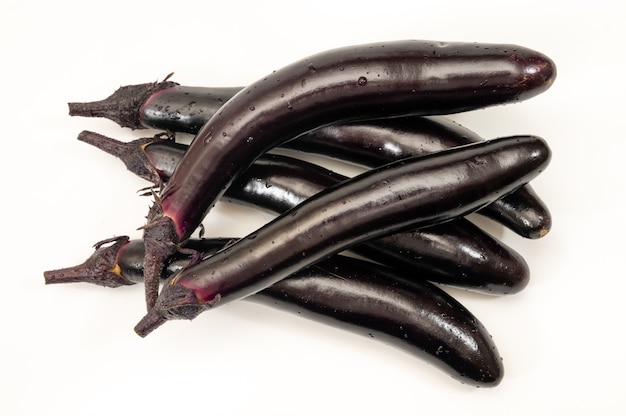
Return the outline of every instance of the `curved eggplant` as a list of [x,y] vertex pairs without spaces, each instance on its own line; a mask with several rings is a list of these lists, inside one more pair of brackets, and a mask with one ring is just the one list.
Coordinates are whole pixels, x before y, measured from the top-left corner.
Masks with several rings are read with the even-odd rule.
[[318,54],[289,65],[246,87],[229,100],[199,131],[181,162],[148,213],[144,234],[146,248],[145,279],[147,308],[154,306],[158,293],[158,277],[164,261],[176,250],[176,245],[189,238],[233,180],[269,149],[316,128],[342,121],[390,116],[447,114],[529,99],[547,89],[555,77],[555,66],[549,58],[535,51],[520,46],[462,43],[442,43],[419,41],[398,41],[340,48]]
[[375,338],[420,357],[437,366],[462,383],[490,387],[499,384],[504,374],[501,358],[494,342],[484,326],[461,304],[442,290],[422,279],[417,279],[386,267],[348,257],[338,256],[322,261],[247,298],[254,301],[292,310],[312,319],[357,332],[365,336]]
[[[351,249],[360,255],[377,262],[422,273],[435,282],[491,294],[510,294],[519,292],[528,284],[530,273],[527,263],[519,253],[489,235],[466,219],[459,219],[419,230],[412,230],[368,241]],[[257,159],[247,171],[231,184],[222,199],[263,209],[280,214],[326,188],[348,179],[344,176],[308,162],[282,155],[266,154]],[[79,138],[123,159],[130,170],[139,174],[148,171],[166,181],[184,153],[186,147],[172,140],[158,139],[148,143],[143,139],[125,143],[96,133],[82,132]]]
[[[382,165],[399,159],[431,153],[484,140],[481,136],[451,120],[441,116],[421,117],[407,116],[337,124],[316,129],[294,140],[285,143],[280,147],[332,157],[370,168]],[[552,216],[547,206],[539,197],[531,186],[527,184],[510,194],[481,209],[477,213],[500,223],[522,237],[533,239],[541,238],[550,231],[552,224]]]
[[[358,259],[337,255],[310,267],[304,269],[248,298],[247,299],[367,336],[378,339],[427,361],[462,383],[486,387],[493,387],[499,385],[504,373],[502,361],[493,340],[483,325],[465,308],[446,292],[427,282],[421,277]],[[136,283],[143,280],[144,243],[140,240],[130,240],[126,235],[97,243],[95,253],[84,263],[78,266],[44,273],[47,284],[75,282],[88,282],[111,287]],[[190,240],[190,245],[207,257],[213,255],[231,241],[231,239],[212,239]],[[179,253],[167,262],[162,279],[181,271],[190,260],[190,255]]]
[[[434,282],[491,294],[510,294],[519,292],[527,286],[530,274],[527,263],[519,253],[489,235],[465,218],[458,219],[415,230],[408,230],[378,238],[369,239],[361,244],[351,247],[351,251],[371,260],[428,276]],[[285,212],[325,189],[338,185],[349,178],[321,167],[285,156],[268,154],[261,157],[242,175],[234,181],[223,196],[224,200],[266,209],[279,214]]]
[[551,151],[543,139],[527,136],[498,139],[469,145],[417,158],[409,158],[374,169],[318,193],[246,237],[239,240],[216,254],[185,269],[173,277],[160,293],[155,305],[134,329],[143,337],[169,319],[192,319],[203,311],[255,293],[301,269],[339,252],[369,240],[405,230],[435,225],[463,216],[516,189],[538,175],[549,163]]
[[[407,116],[348,123],[341,123],[316,129],[295,139],[282,143],[280,147],[302,152],[312,153],[371,168],[405,157],[415,156],[483,140],[478,134],[442,116]],[[196,87],[181,87],[175,86],[152,94],[138,112],[142,119],[150,115],[151,126],[173,132],[196,132],[218,109],[211,94],[221,89]],[[545,236],[551,228],[552,218],[549,210],[530,185],[525,185],[518,190],[481,209],[478,213],[500,223],[521,236],[533,239]],[[176,165],[163,159],[159,161],[166,168],[159,176],[150,170],[135,173],[156,184],[170,177]],[[145,139],[154,143],[153,152],[157,151],[157,140]],[[178,104],[169,106],[161,100]],[[166,152],[174,145],[168,142]],[[79,139],[83,136],[88,140],[89,135],[80,134]],[[138,163],[129,161],[135,169]],[[180,144],[180,149],[187,149],[186,145]],[[122,152],[115,155],[122,158]]]

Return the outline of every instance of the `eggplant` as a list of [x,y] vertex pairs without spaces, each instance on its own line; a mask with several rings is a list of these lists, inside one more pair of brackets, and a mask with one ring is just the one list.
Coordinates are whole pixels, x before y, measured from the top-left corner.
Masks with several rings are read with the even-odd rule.
[[172,176],[149,211],[144,229],[144,241],[146,245],[145,280],[147,309],[152,309],[158,295],[158,277],[164,261],[176,250],[178,245],[188,239],[233,180],[269,149],[314,129],[337,122],[389,116],[449,114],[528,99],[546,90],[552,83],[556,73],[553,61],[539,52],[518,46],[468,43],[441,43],[425,41],[397,41],[339,48],[321,53],[293,63],[244,88],[224,104],[216,114],[200,130]]
[[[328,259],[300,271],[246,299],[251,301],[301,315],[307,318],[382,341],[427,361],[462,383],[480,387],[495,387],[501,382],[504,372],[501,357],[493,340],[482,323],[462,305],[446,292],[427,282],[418,274],[405,273],[377,264],[336,254]],[[125,235],[96,243],[96,250],[86,262],[78,266],[44,272],[46,284],[87,282],[109,287],[117,287],[141,282],[143,278],[144,243],[140,240],[131,240]],[[191,239],[189,245],[210,257],[234,239],[220,238],[216,239]],[[183,269],[190,260],[190,255],[178,253],[168,261],[161,277],[165,279]]]
[[144,337],[169,319],[193,319],[204,311],[253,294],[301,269],[368,240],[410,229],[431,226],[464,216],[527,183],[545,169],[551,157],[550,149],[543,139],[530,136],[519,136],[476,143],[421,157],[409,158],[374,169],[319,192],[246,237],[239,240],[212,256],[194,264],[172,277],[160,293],[156,303],[136,326],[134,331]]
[[[419,155],[484,140],[481,136],[443,116],[406,116],[337,124],[319,128],[284,143],[280,147],[302,152],[312,153],[371,168],[405,157]],[[216,99],[210,94],[219,94],[220,89],[212,88],[173,86],[153,93],[137,111],[137,117],[144,121],[150,113],[151,126],[171,132],[194,132],[217,111]],[[522,237],[536,239],[545,236],[551,229],[552,219],[549,209],[529,184],[481,209],[478,213],[502,224]],[[157,185],[172,175],[175,165],[170,163],[171,170],[164,171],[159,175],[152,169],[136,172]],[[118,151],[116,156],[129,158],[136,171],[137,163],[131,156]],[[134,142],[127,152],[136,150]],[[85,135],[85,140],[89,140],[89,135]],[[162,100],[172,103],[166,105]],[[97,107],[103,106],[96,101]],[[82,103],[86,106],[91,103]]]
[[222,105],[240,91],[243,87],[186,87],[169,80],[170,75],[164,81],[123,86],[119,88],[110,96],[102,100],[91,102],[68,102],[70,116],[95,117],[107,118],[115,122],[122,127],[134,129],[153,128],[164,130],[194,134],[198,132],[208,119],[216,113]]
[[[372,240],[352,248],[352,251],[371,260],[428,275],[431,281],[484,293],[501,295],[517,293],[528,285],[530,273],[527,263],[519,253],[486,233],[466,219],[460,219],[419,230],[411,230]],[[258,158],[246,172],[233,182],[221,200],[242,204],[280,214],[326,188],[348,179],[344,176],[317,165],[287,156],[268,153]],[[84,131],[79,136],[80,140],[94,145],[124,160],[129,170],[143,177],[159,176],[166,182],[187,147],[172,140],[143,138],[126,143],[95,133]]]
[[[449,148],[485,140],[480,135],[443,116],[406,116],[337,124],[316,129],[294,140],[286,142],[282,146],[293,150],[327,156],[371,168],[403,158],[422,155]],[[550,210],[528,183],[514,192],[501,198],[476,212],[501,224],[522,237],[533,239],[544,237],[551,230],[552,218]]]

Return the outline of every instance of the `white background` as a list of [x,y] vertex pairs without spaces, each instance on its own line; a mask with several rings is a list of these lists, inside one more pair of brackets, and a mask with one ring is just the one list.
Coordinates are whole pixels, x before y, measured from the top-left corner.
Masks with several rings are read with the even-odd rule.
[[[625,279],[624,270],[625,114],[624,8],[611,1],[580,2],[400,1],[222,2],[107,1],[103,2],[2,0],[0,14],[0,106],[4,175],[0,218],[3,222],[0,366],[0,414],[95,415],[125,414],[294,415],[393,415],[436,414],[492,415],[623,414],[626,366],[623,351]],[[494,224],[482,223],[488,230],[524,255],[533,272],[528,289],[511,297],[491,297],[452,291],[489,329],[503,356],[506,372],[503,382],[493,390],[465,387],[422,361],[381,343],[245,301],[206,313],[191,322],[172,321],[142,340],[132,330],[145,311],[141,285],[112,290],[84,284],[44,286],[42,271],[80,263],[91,254],[94,242],[123,233],[138,238],[150,200],[136,194],[146,183],[127,173],[121,163],[75,139],[86,128],[127,141],[149,133],[124,130],[108,120],[69,118],[66,102],[103,99],[120,85],[157,81],[174,70],[174,80],[185,85],[226,86],[245,85],[295,60],[337,46],[407,38],[512,43],[537,49],[554,59],[558,67],[557,81],[549,91],[524,103],[457,115],[453,118],[487,138],[526,133],[546,137],[553,150],[552,165],[532,184],[553,211],[554,227],[544,239],[528,241]],[[269,219],[269,215],[247,209],[219,204],[206,221],[213,235],[245,235]]]

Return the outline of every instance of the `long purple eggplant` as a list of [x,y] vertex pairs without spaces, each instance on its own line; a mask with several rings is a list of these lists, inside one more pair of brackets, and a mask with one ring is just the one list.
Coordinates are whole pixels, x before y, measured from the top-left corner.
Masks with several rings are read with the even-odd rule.
[[[281,144],[280,147],[331,157],[371,168],[405,157],[414,156],[483,140],[478,134],[442,116],[407,116],[337,124],[317,129]],[[196,134],[205,123],[218,111],[222,104],[236,94],[243,87],[198,87],[182,86],[169,81],[150,83],[122,87],[105,100],[88,103],[69,103],[71,115],[107,117],[126,127],[143,128],[148,127],[166,131]],[[552,220],[549,209],[532,188],[528,185],[482,209],[479,213],[502,224],[523,237],[535,239],[545,236],[551,228]]]
[[188,267],[173,277],[160,293],[155,305],[134,329],[139,335],[145,336],[169,319],[192,319],[205,310],[251,295],[301,269],[371,239],[393,234],[404,230],[436,225],[468,214],[527,183],[545,169],[552,155],[545,141],[536,137],[528,136],[499,139],[467,145],[421,157],[404,159],[367,172],[321,191],[246,237],[241,239],[214,255]]
[[[501,382],[504,372],[501,357],[491,337],[483,325],[464,307],[446,292],[427,282],[423,276],[403,272],[362,260],[337,255],[302,270],[248,298],[253,301],[298,314],[314,320],[383,341],[429,362],[462,383],[484,387],[495,387]],[[84,263],[75,267],[45,272],[46,284],[76,282],[88,282],[111,287],[141,282],[143,277],[144,243],[140,240],[133,240],[123,236],[97,243],[96,252]],[[214,239],[191,240],[189,244],[207,257],[213,255],[231,239]],[[181,271],[190,260],[189,256],[179,253],[166,264],[162,279]]]
[[520,46],[466,43],[442,43],[422,41],[397,41],[340,48],[314,55],[289,65],[246,87],[223,105],[218,112],[201,129],[172,176],[149,211],[144,231],[144,241],[146,245],[145,280],[147,309],[154,307],[158,293],[158,277],[165,261],[195,230],[233,180],[268,150],[313,129],[342,121],[390,116],[447,114],[529,99],[544,91],[552,84],[556,71],[552,61],[540,53]]
[[164,81],[123,86],[119,88],[110,96],[102,100],[91,102],[68,102],[70,116],[95,117],[100,117],[112,120],[121,126],[133,129],[152,128],[177,132],[196,134],[209,118],[213,116],[223,104],[244,87],[192,87],[182,86],[172,81],[168,77]]
[[[286,142],[281,146],[299,151],[327,156],[371,168],[407,157],[418,156],[454,147],[482,141],[483,138],[474,132],[442,116],[423,117],[419,116],[406,116],[338,124],[316,129],[294,140]],[[514,192],[501,198],[478,211],[479,214],[500,223],[521,236],[527,238],[536,239],[544,236],[551,230],[552,218],[548,208],[531,186],[527,184]]]
[[[371,260],[420,273],[436,282],[491,294],[510,294],[520,292],[528,283],[530,274],[528,265],[520,254],[486,233],[466,219],[460,219],[419,230],[406,231],[389,236],[367,241],[351,250]],[[282,155],[266,154],[255,161],[247,171],[231,184],[222,199],[268,210],[280,214],[326,188],[337,184],[349,178],[313,164]],[[186,147],[172,140],[160,138],[145,138],[126,143],[96,133],[84,131],[78,139],[98,147],[122,159],[131,171],[147,179],[157,176],[166,181],[184,154]]]

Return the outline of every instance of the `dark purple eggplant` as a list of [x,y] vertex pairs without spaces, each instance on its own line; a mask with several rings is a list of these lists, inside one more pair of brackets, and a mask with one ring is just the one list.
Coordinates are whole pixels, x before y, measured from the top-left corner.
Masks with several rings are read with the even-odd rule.
[[[331,157],[371,168],[405,157],[414,156],[483,140],[478,134],[442,116],[408,116],[338,124],[316,129],[295,139],[283,143],[280,147]],[[215,113],[223,103],[234,95],[242,87],[217,88],[181,86],[166,82],[159,84],[144,84],[122,87],[137,92],[134,109],[126,95],[121,95],[122,88],[105,100],[92,103],[70,103],[70,114],[88,116],[93,114],[110,118],[122,125],[133,128],[147,127],[170,131],[195,134]],[[523,237],[535,239],[545,236],[551,228],[552,220],[549,209],[530,186],[524,186],[517,191],[482,209],[479,213],[502,224]],[[134,112],[133,118],[138,123],[130,126],[122,122],[131,118],[126,114]],[[113,108],[119,108],[119,115],[112,112]]]
[[[332,157],[370,168],[407,157],[423,155],[453,147],[485,140],[472,131],[442,116],[425,117],[407,116],[338,124],[316,129],[294,140],[286,142],[282,146],[290,149]],[[514,192],[481,209],[477,213],[500,223],[521,236],[528,238],[535,239],[545,236],[551,229],[552,219],[549,209],[530,185],[525,185]]]
[[145,274],[146,303],[149,310],[154,304],[158,295],[158,277],[164,261],[192,234],[233,180],[268,150],[313,129],[342,121],[392,116],[448,114],[528,99],[544,91],[552,84],[556,71],[552,61],[540,53],[520,46],[467,43],[443,43],[419,41],[397,41],[340,48],[318,54],[289,65],[246,87],[223,105],[218,112],[201,129],[172,176],[149,211],[144,231],[146,250]]
[[[427,282],[419,275],[404,273],[374,263],[338,255],[306,268],[248,298],[253,301],[291,312],[385,342],[431,363],[460,382],[476,386],[493,387],[500,383],[504,372],[499,352],[484,326],[463,306],[446,292]],[[126,235],[95,244],[96,252],[84,263],[75,267],[45,272],[46,284],[76,282],[88,282],[110,287],[132,284],[143,281],[144,243],[140,240],[130,240]],[[213,255],[232,239],[212,239],[190,240],[190,245],[207,257]],[[182,270],[191,257],[178,252],[167,264],[162,279]]]
[[344,256],[334,256],[310,267],[289,278],[282,280],[262,291],[248,299],[281,308],[288,308],[310,318],[357,332],[365,336],[378,339],[422,358],[437,366],[462,383],[478,386],[492,387],[499,384],[504,374],[504,368],[498,351],[492,338],[485,328],[462,304],[442,290],[424,280],[419,280],[386,267]]
[[[412,230],[381,238],[367,241],[351,250],[371,260],[427,275],[435,282],[492,294],[510,294],[519,292],[529,283],[529,268],[522,256],[465,219],[453,221],[419,230]],[[291,208],[324,189],[349,178],[308,162],[281,155],[266,154],[255,161],[247,171],[231,184],[222,199],[228,201],[265,209],[279,214]],[[96,133],[84,132],[79,135],[79,139],[103,149],[112,154],[120,157],[126,162],[128,169],[141,175],[145,172],[152,172],[147,176],[158,175],[166,181],[185,151],[185,146],[170,140],[158,139],[146,144],[147,138],[127,143],[121,142]]]
[[374,169],[319,192],[246,237],[241,239],[214,255],[188,267],[173,277],[160,293],[155,305],[134,329],[143,337],[170,319],[192,319],[205,310],[251,295],[301,269],[368,240],[410,229],[431,226],[464,216],[513,191],[538,175],[549,163],[551,152],[545,141],[536,137],[524,136],[491,140],[455,148],[421,157],[409,158]]
[[168,76],[165,81],[132,85],[122,86],[106,99],[92,102],[74,102],[68,103],[70,116],[99,117],[110,119],[123,127],[134,129],[153,128],[169,131],[196,134],[209,118],[215,114],[223,104],[244,87],[186,87],[170,81]]
[[[354,253],[380,263],[426,275],[434,282],[491,294],[510,294],[519,292],[527,286],[530,273],[527,263],[519,253],[489,235],[465,218],[458,219],[415,230],[408,230],[378,238],[370,239],[349,249]],[[349,178],[321,167],[285,156],[268,154],[261,157],[242,175],[234,181],[224,195],[223,200],[264,208],[278,214],[285,212],[325,189],[335,186]]]

